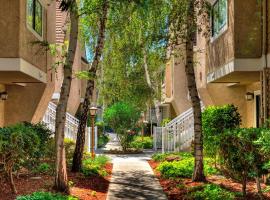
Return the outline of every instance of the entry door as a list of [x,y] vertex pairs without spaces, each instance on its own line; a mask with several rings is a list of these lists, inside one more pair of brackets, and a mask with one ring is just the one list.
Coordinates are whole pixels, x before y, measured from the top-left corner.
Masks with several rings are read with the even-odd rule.
[[257,128],[261,126],[261,122],[260,118],[261,114],[261,104],[260,106],[261,102],[260,104],[261,98],[260,91],[256,91],[254,94],[255,106],[255,127],[257,127]]

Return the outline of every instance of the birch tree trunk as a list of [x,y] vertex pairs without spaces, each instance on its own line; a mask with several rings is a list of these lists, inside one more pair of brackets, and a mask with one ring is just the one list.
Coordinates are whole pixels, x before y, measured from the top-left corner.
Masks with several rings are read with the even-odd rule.
[[[148,71],[147,56],[145,49],[144,52],[144,67],[146,79],[149,89],[150,88],[154,91],[155,89],[153,87],[150,76],[149,69]],[[160,113],[159,102],[155,97],[154,100],[155,112],[157,120],[157,126],[160,126],[161,123],[160,118]]]
[[190,0],[188,7],[187,15],[187,27],[186,50],[186,60],[185,71],[187,79],[188,89],[191,99],[194,117],[194,130],[195,138],[194,143],[195,161],[194,170],[192,180],[195,181],[205,181],[205,178],[203,168],[203,148],[202,125],[202,116],[201,109],[200,100],[197,89],[194,68],[194,53],[193,49],[196,30],[195,14],[195,10],[194,6],[195,0]]
[[55,135],[56,145],[56,163],[55,184],[54,186],[57,191],[69,193],[67,177],[66,160],[65,154],[64,139],[65,135],[64,133],[65,129],[66,113],[70,90],[71,86],[72,76],[72,68],[74,60],[76,50],[77,46],[78,32],[78,12],[77,7],[76,0],[74,0],[72,4],[73,7],[70,13],[70,22],[71,20],[70,30],[69,45],[66,60],[64,64],[64,77],[61,89],[59,102],[56,109]]
[[[87,82],[87,86],[83,104],[82,113],[80,119],[77,135],[76,145],[73,157],[72,170],[73,172],[77,172],[81,169],[82,163],[83,154],[85,142],[85,130],[87,123],[88,114],[90,105],[90,97],[92,96],[95,85],[95,81],[93,80],[88,80]],[[100,19],[100,23],[98,39],[97,44],[95,51],[95,55],[90,70],[89,68],[89,73],[96,75],[97,68],[99,64],[102,52],[104,47],[107,16],[109,4],[109,0],[104,0],[104,2],[102,8],[102,15]]]

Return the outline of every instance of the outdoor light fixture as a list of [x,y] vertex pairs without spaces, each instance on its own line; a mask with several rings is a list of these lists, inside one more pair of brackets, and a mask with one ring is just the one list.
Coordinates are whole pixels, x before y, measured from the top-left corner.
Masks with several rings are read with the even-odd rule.
[[91,126],[92,130],[91,131],[91,156],[93,160],[95,157],[94,146],[95,146],[94,142],[95,144],[95,135],[94,126],[95,116],[97,112],[98,108],[93,106],[88,110],[90,111],[91,121]]
[[0,92],[0,99],[3,100],[7,100],[8,96],[8,93],[6,92]]
[[93,106],[88,110],[90,110],[90,114],[91,116],[95,116],[98,109],[98,108]]
[[254,94],[250,92],[247,92],[245,96],[246,100],[248,101],[252,101],[254,98]]

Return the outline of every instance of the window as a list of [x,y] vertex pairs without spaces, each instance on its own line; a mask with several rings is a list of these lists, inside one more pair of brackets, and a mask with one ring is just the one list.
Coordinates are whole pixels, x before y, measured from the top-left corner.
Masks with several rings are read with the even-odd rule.
[[38,35],[42,37],[43,31],[43,9],[41,3],[37,0],[27,0],[27,23],[28,27],[29,27],[35,31]]
[[222,32],[222,31],[227,24],[227,0],[217,0],[215,4],[213,5],[212,12],[212,36],[215,37]]

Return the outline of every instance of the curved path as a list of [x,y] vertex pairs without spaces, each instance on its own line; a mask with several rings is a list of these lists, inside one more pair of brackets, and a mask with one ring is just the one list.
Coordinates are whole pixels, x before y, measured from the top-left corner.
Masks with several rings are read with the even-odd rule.
[[162,189],[159,183],[147,161],[150,159],[151,154],[149,152],[148,154],[126,155],[111,155],[112,160],[113,164],[113,172],[111,182],[110,182],[107,200],[121,200],[119,199],[128,200],[161,200],[168,200]]

